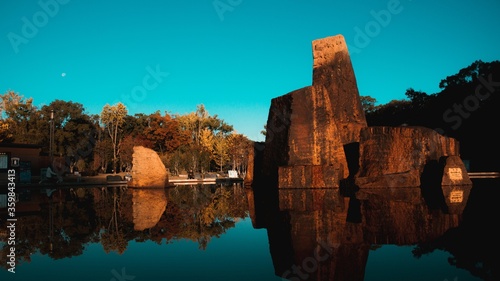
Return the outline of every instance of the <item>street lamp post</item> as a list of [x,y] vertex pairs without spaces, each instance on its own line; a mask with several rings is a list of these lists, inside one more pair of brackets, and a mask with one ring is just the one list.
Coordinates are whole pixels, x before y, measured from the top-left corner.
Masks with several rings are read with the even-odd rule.
[[50,123],[49,142],[50,164],[51,163],[53,162],[53,153],[54,147],[53,143],[54,139],[54,110],[51,110],[50,119],[49,123]]

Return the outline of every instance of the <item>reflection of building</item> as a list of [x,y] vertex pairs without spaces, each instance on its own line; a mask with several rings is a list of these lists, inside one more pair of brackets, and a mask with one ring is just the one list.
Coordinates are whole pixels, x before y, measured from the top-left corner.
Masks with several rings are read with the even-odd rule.
[[4,182],[7,178],[6,174],[8,169],[17,169],[16,181],[23,180],[24,175],[31,177],[31,172],[38,174],[43,163],[40,156],[41,150],[41,146],[37,145],[29,144],[5,143],[0,143],[0,182]]

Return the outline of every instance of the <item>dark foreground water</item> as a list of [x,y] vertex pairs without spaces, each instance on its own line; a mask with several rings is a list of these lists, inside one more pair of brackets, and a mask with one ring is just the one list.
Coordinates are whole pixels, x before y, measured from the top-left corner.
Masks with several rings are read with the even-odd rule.
[[437,190],[414,188],[395,188],[349,191],[338,189],[300,190],[275,190],[264,186],[249,188],[236,184],[227,186],[217,185],[179,186],[162,190],[139,190],[110,187],[19,191],[19,201],[16,206],[15,251],[15,270],[10,263],[8,239],[12,232],[7,229],[6,209],[2,207],[1,236],[1,263],[0,280],[104,280],[108,281],[173,280],[382,280],[434,280],[438,281],[499,280],[498,233],[498,203],[500,192],[499,180],[475,180],[473,186],[450,187]]

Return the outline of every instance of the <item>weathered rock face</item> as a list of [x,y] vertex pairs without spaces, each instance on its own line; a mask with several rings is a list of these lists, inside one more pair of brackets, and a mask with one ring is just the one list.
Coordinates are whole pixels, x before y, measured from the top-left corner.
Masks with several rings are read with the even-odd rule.
[[357,83],[349,54],[345,40],[342,34],[313,41],[313,90],[321,93],[320,96],[324,96],[328,99],[329,103],[325,104],[326,107],[332,107],[333,118],[337,124],[337,129],[340,133],[343,145],[355,142],[359,142],[359,131],[367,125],[363,109],[361,105]]
[[[270,177],[278,177],[278,187],[283,188],[324,187],[338,187],[339,180],[349,177],[349,172],[344,145],[359,141],[359,131],[367,125],[361,104],[354,74],[344,38],[340,35],[313,41],[314,66],[313,73],[313,85],[294,91],[282,96],[272,99],[267,125],[266,143],[264,152],[263,169]],[[299,165],[303,179],[298,181],[292,178]]]
[[245,186],[248,186],[252,184],[254,179],[255,161],[255,143],[249,148],[248,153],[248,160],[247,171],[245,175],[244,182]]
[[134,230],[140,231],[154,227],[159,221],[165,210],[167,204],[167,200],[164,189],[147,190],[129,190],[132,194],[132,202],[133,216]]
[[432,162],[438,163],[441,157],[448,156],[459,156],[459,143],[455,139],[443,136],[431,129],[423,127],[369,127],[361,130],[360,137],[360,168],[355,178],[356,184],[361,188],[398,187],[417,187],[421,185],[421,177],[427,165]]
[[262,180],[263,173],[262,172],[263,152],[265,148],[265,142],[253,142],[253,145],[249,148],[248,155],[248,161],[247,172],[244,179],[244,185],[248,187],[253,185],[257,181]]
[[[459,155],[458,143],[455,139],[442,136],[433,130],[422,127],[376,127],[368,128],[361,104],[354,73],[345,41],[342,35],[338,35],[313,41],[313,84],[272,99],[268,118],[266,139],[261,172],[272,184],[276,183],[279,188],[314,188],[339,187],[341,180],[348,179],[347,183],[351,184],[353,178],[355,184],[363,188],[420,186],[422,179],[433,186],[438,182],[443,185],[470,184],[467,174]],[[444,164],[439,164],[442,157],[449,157],[445,174]]]
[[278,171],[279,179],[278,187],[285,188],[297,188],[301,189],[306,187],[311,188],[338,187],[340,177],[343,173],[344,169],[342,165],[296,165],[294,166],[279,167]]
[[134,146],[133,150],[134,150],[132,157],[133,157],[132,164],[133,164],[132,171],[132,179],[128,186],[136,188],[164,188],[168,182],[168,177],[166,169],[163,163],[158,155],[154,150],[140,146]]

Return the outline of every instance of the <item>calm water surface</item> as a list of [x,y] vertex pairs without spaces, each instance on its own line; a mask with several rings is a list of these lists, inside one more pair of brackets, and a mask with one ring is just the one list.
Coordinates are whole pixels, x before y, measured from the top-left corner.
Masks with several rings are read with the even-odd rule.
[[[16,265],[14,274],[7,271],[7,233],[3,230],[0,242],[2,269],[0,273],[0,280],[109,280],[113,281],[166,280],[455,280],[499,280],[498,269],[499,264],[497,240],[498,232],[494,224],[498,220],[496,203],[500,189],[499,180],[475,180],[473,185],[430,190],[423,188],[396,188],[351,191],[339,189],[297,190],[278,190],[264,186],[249,188],[236,184],[227,186],[215,185],[180,186],[159,190],[138,190],[114,187],[62,188],[51,190],[33,190],[20,192],[20,200],[17,205],[16,240]],[[6,229],[5,208],[2,212],[1,230]]]

